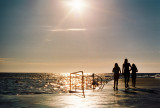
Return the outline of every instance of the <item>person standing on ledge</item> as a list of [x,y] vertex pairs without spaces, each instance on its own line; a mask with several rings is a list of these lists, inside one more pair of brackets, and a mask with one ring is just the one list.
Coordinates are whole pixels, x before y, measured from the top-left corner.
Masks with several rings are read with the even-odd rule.
[[122,67],[122,74],[124,75],[125,81],[125,88],[128,88],[129,87],[128,83],[129,83],[130,74],[130,70],[131,66],[129,62],[128,64],[128,59],[125,59],[124,63]]
[[[115,89],[118,90],[118,79],[119,79],[119,74],[121,74],[121,70],[120,67],[118,66],[118,63],[115,63],[115,65],[112,71],[114,73],[114,87],[113,87],[115,91]],[[119,73],[120,72],[120,73]]]
[[131,71],[132,69],[132,86],[135,87],[136,83],[136,72],[138,72],[138,70],[135,64],[132,64]]

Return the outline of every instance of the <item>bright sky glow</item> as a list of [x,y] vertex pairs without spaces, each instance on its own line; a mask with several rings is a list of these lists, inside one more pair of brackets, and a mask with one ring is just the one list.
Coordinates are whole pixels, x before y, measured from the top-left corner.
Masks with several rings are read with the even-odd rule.
[[73,0],[69,3],[69,7],[70,5],[71,7],[74,11],[82,11],[85,7],[86,5],[84,1],[82,0]]
[[71,31],[86,31],[86,29],[82,28],[72,28],[68,29],[56,29],[48,30],[54,32],[58,32]]
[[0,0],[0,9],[4,11],[0,11],[0,62],[0,72],[70,72],[81,71],[95,73],[111,73],[115,62],[118,63],[121,68],[125,58],[127,58],[131,64],[135,63],[140,74],[141,72],[148,73],[153,72],[151,73],[159,72],[160,68],[160,13],[160,0]]

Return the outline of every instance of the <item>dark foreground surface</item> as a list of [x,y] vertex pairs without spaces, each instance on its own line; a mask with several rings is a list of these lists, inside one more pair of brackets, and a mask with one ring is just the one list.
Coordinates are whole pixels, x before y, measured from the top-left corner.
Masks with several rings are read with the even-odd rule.
[[160,106],[160,79],[152,78],[137,78],[137,85],[134,89],[131,85],[131,79],[130,82],[130,86],[129,90],[124,88],[124,83],[123,79],[119,79],[119,90],[114,92],[113,87],[113,81],[111,81],[107,84],[106,84],[102,90],[98,89],[94,90],[89,90],[85,91],[85,98],[83,97],[81,93],[77,94],[62,93],[52,94],[36,94],[12,95],[0,94],[0,108],[82,108],[80,107],[87,108],[96,108],[117,107],[121,107],[125,108],[130,107],[134,107],[143,108],[141,107],[150,108],[159,108]]

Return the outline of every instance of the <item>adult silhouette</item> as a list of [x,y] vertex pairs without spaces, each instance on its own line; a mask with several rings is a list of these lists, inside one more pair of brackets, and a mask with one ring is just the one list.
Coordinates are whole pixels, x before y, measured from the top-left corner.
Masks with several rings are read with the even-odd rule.
[[114,74],[114,88],[113,86],[114,90],[116,90],[114,89],[118,90],[118,83],[119,75],[121,74],[121,70],[119,66],[118,67],[118,63],[115,63],[115,65],[112,71]]
[[126,59],[125,58],[124,63],[122,67],[122,72],[124,76],[125,80],[125,88],[128,88],[129,87],[128,83],[129,83],[130,74],[130,70],[131,66],[129,62],[128,64],[128,59]]
[[136,72],[138,72],[138,70],[135,64],[132,64],[131,71],[132,69],[132,86],[135,87],[136,83]]

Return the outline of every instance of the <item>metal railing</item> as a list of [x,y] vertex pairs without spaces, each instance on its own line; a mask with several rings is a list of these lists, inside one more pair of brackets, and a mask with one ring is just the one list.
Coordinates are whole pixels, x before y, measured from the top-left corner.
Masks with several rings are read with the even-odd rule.
[[[77,71],[79,72],[74,72],[70,73],[70,88],[69,93],[83,93],[84,98],[85,97],[84,88],[84,78],[83,71]],[[72,82],[72,78],[77,79],[78,78],[81,77],[81,88],[82,92],[77,91],[77,84],[76,86],[77,82],[76,81],[73,85]],[[71,89],[73,88],[74,85],[75,90]],[[71,76],[74,75],[73,77]],[[78,76],[80,77],[77,77]],[[79,82],[78,83],[79,85]],[[79,88],[79,87],[78,86],[78,88]]]

